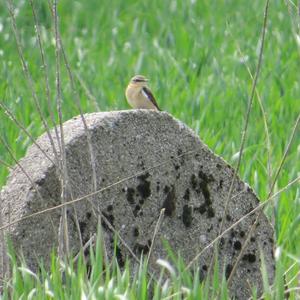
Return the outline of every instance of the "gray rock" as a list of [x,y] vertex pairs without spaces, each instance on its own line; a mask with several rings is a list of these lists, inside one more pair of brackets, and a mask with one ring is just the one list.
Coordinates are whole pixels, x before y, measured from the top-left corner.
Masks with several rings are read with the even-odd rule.
[[[97,229],[98,215],[99,209],[138,258],[141,253],[148,253],[161,209],[165,207],[165,214],[161,222],[150,259],[150,264],[153,270],[157,270],[156,260],[167,255],[161,240],[166,239],[174,250],[179,252],[187,263],[217,236],[224,210],[225,202],[234,171],[224,160],[212,153],[188,127],[165,112],[157,112],[146,110],[131,110],[89,114],[84,115],[89,129],[95,159],[97,190],[128,177],[130,178],[67,207],[70,246],[71,252],[76,254],[80,246],[78,227],[84,245]],[[6,184],[1,193],[3,225],[61,203],[61,187],[58,172],[53,162],[55,159],[47,136],[45,133],[36,141],[52,160],[47,159],[35,145],[30,147],[26,156],[19,163],[32,180],[27,178],[17,165],[11,173]],[[47,265],[52,247],[57,248],[61,208],[23,220],[6,228],[5,234],[10,236],[17,250],[22,252],[32,270],[37,269],[37,261],[43,259]],[[266,217],[262,214],[255,232],[239,264],[231,286],[231,294],[239,299],[246,299],[250,293],[250,287],[256,286],[260,292],[262,288],[262,278],[260,273],[261,259],[261,251],[264,256],[270,282],[274,279],[273,231]],[[67,121],[64,125],[65,144],[69,187],[66,200],[76,199],[90,194],[93,190],[93,177],[91,157],[83,124],[80,116]],[[240,251],[246,234],[258,214],[252,214],[221,238],[218,253],[222,269],[228,275]],[[258,205],[259,201],[249,186],[237,178],[233,190],[234,196],[230,202],[224,225],[227,228]],[[200,267],[200,276],[206,275],[214,248],[208,248],[194,265]],[[109,257],[112,252],[114,234],[102,219],[104,238]],[[121,266],[130,254],[122,242],[118,243],[118,259]],[[1,252],[0,262],[5,258]],[[2,276],[6,273],[2,266]]]

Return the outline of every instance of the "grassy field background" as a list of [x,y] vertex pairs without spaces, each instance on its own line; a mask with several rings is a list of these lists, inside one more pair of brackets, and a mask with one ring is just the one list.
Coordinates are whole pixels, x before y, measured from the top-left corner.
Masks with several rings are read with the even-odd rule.
[[[58,8],[61,38],[72,69],[77,74],[76,85],[84,112],[119,110],[129,108],[125,100],[124,90],[130,78],[135,74],[142,74],[150,78],[150,85],[161,108],[167,111],[190,126],[211,149],[235,167],[237,160],[252,81],[248,69],[254,75],[257,65],[265,2],[260,0],[254,1],[210,1],[206,0],[138,1],[108,0],[70,1],[60,1]],[[252,186],[261,199],[266,199],[275,173],[280,163],[293,128],[300,112],[300,18],[297,14],[297,0],[272,0],[270,5],[262,67],[253,104],[242,162],[239,175]],[[30,90],[23,74],[6,3],[2,1],[0,5],[0,101],[6,105],[33,136],[37,137],[45,131],[38,114]],[[300,246],[300,189],[297,183],[280,195],[266,212],[274,223],[277,246],[281,249],[280,264],[285,271],[294,263],[298,264],[298,271],[292,271],[292,277],[299,272]],[[51,125],[46,99],[43,71],[34,28],[34,21],[29,1],[14,1],[17,27],[26,60],[45,116]],[[58,122],[55,100],[55,44],[52,18],[47,1],[34,1],[40,26],[50,80],[52,109]],[[27,136],[0,109],[0,136],[8,143],[17,159],[22,157],[31,143]],[[282,169],[275,185],[275,192],[300,175],[300,136],[298,127]],[[65,67],[61,63],[62,77],[63,119],[67,120],[79,114]],[[0,159],[10,165],[14,165],[14,161],[4,145],[0,142]],[[9,170],[0,163],[0,187],[4,184]],[[258,99],[259,97],[265,112],[267,127],[270,137],[270,147],[268,147],[263,115]],[[268,158],[270,166],[271,174],[268,170]]]

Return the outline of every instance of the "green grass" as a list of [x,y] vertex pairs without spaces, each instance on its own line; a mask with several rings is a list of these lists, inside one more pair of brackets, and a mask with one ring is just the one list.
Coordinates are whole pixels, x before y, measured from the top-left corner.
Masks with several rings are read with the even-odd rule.
[[[80,84],[76,85],[84,112],[96,111],[98,106],[102,111],[128,109],[124,94],[124,89],[132,75],[139,73],[151,78],[150,84],[161,107],[190,126],[211,149],[235,166],[252,82],[245,66],[244,60],[254,75],[258,58],[259,40],[263,19],[264,1],[214,1],[204,0],[198,1],[160,0],[144,1],[122,0],[100,1],[61,1],[59,6],[60,26],[63,44],[72,68],[85,83],[97,100],[97,107],[87,96]],[[272,0],[270,5],[265,48],[261,72],[257,87],[265,112],[272,147],[268,154],[263,116],[256,96],[251,114],[244,155],[239,173],[241,177],[251,185],[261,199],[267,198],[269,185],[282,158],[294,124],[300,112],[300,47],[295,35],[300,33],[298,27],[300,20],[296,18],[297,9],[289,2]],[[45,131],[35,107],[31,92],[23,75],[7,8],[4,0],[0,4],[0,101],[6,104],[21,123],[36,137]],[[276,244],[281,250],[281,255],[277,262],[280,276],[293,263],[297,261],[296,266],[287,276],[287,282],[299,271],[300,235],[300,192],[299,185],[294,185],[279,196],[267,212],[270,218],[274,212],[274,226],[276,233]],[[50,121],[46,100],[39,50],[36,44],[32,12],[28,1],[15,1],[18,10],[17,23],[25,57],[32,75],[42,108],[48,121]],[[55,52],[52,21],[47,1],[35,1],[43,39],[51,86],[52,110],[55,110]],[[31,143],[27,136],[0,110],[0,136],[8,142],[16,158],[21,158]],[[299,127],[275,186],[276,191],[298,176],[300,171],[300,137]],[[62,66],[63,119],[67,120],[73,116],[79,114],[65,68]],[[0,142],[0,159],[11,165],[15,162]],[[0,187],[4,185],[8,171],[0,163]],[[272,176],[268,175],[267,167],[268,155],[271,163]],[[282,279],[275,284],[282,284]]]
[[[199,269],[194,272],[184,270],[185,266],[178,257],[173,266],[165,260],[159,260],[157,264],[160,268],[160,273],[158,277],[153,277],[149,274],[146,261],[141,259],[140,268],[135,274],[128,264],[125,265],[123,271],[119,268],[116,257],[110,262],[103,260],[103,251],[99,238],[94,250],[90,249],[90,259],[92,267],[88,269],[81,255],[75,263],[70,263],[66,264],[59,261],[53,252],[52,258],[50,272],[46,272],[42,265],[38,275],[29,270],[25,264],[17,267],[16,257],[12,254],[12,259],[14,266],[9,287],[3,292],[3,300],[10,299],[101,299],[109,300],[122,299],[142,300],[147,299],[176,299],[181,300],[183,295],[185,299],[206,299],[210,288],[208,284],[204,281],[200,284],[199,275]],[[214,268],[214,291],[212,295],[213,298],[220,295],[219,299],[227,299],[225,281],[218,282],[218,269]],[[167,279],[171,276],[171,280]]]

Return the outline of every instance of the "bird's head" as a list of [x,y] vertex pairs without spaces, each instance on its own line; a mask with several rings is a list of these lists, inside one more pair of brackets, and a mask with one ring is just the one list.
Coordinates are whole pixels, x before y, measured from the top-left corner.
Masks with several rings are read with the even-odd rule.
[[146,86],[148,81],[148,79],[142,75],[135,75],[135,76],[131,78],[130,83],[131,85],[140,86]]

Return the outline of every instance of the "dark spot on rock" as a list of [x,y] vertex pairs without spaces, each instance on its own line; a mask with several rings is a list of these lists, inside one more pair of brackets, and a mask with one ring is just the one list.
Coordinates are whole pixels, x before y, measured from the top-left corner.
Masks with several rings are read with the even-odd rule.
[[108,205],[107,208],[108,213],[109,212],[113,211],[113,205]]
[[170,156],[171,159],[174,159],[174,156]]
[[219,242],[220,249],[223,249],[225,242],[225,241],[224,237],[221,237],[220,240],[220,244]]
[[180,167],[179,165],[175,164],[174,167],[174,168],[177,172]]
[[[213,182],[214,180],[213,176],[211,175],[207,176],[202,170],[199,170],[198,175],[199,178],[204,181],[208,183]],[[203,169],[203,166],[200,166],[200,169]]]
[[107,224],[106,220],[107,221],[114,227],[114,215],[110,214],[108,214],[102,211],[103,216],[105,217],[106,221],[103,219],[102,217],[101,223],[104,229],[109,229],[108,225]]
[[182,220],[184,224],[186,227],[190,227],[191,225],[193,216],[192,215],[192,207],[188,206],[189,205],[184,205],[183,208],[182,216]]
[[208,233],[211,232],[212,228],[213,230],[213,225],[210,225],[210,226],[207,230]]
[[231,216],[227,214],[226,216],[226,220],[229,221],[231,221]]
[[137,177],[139,180],[146,180],[150,175],[148,172],[144,174]]
[[123,258],[122,255],[121,249],[117,246],[116,246],[115,250],[115,254],[118,264],[120,267],[124,267],[125,263]]
[[218,170],[219,168],[219,170],[223,167],[221,165],[217,163],[216,166]]
[[149,173],[147,173],[143,175],[137,177],[140,183],[138,184],[137,189],[137,190],[142,198],[145,199],[149,197],[151,195],[150,182],[146,180],[149,176]]
[[134,204],[134,194],[135,192],[133,188],[128,188],[127,190],[126,197],[129,204]]
[[111,225],[114,226],[114,215],[110,214],[107,216],[107,218],[108,220]]
[[251,237],[250,240],[251,242],[255,242],[256,238],[255,240],[255,237]]
[[221,221],[222,223],[222,218],[221,217],[219,218],[218,219],[219,224]]
[[245,261],[248,261],[250,263],[254,263],[256,261],[256,257],[255,254],[249,253],[247,254],[246,254],[241,258]]
[[134,227],[133,230],[133,235],[134,237],[138,237],[139,235],[139,231],[138,227]]
[[210,205],[211,203],[210,196],[210,192],[209,192],[207,183],[203,181],[201,181],[199,185],[201,189],[203,195],[207,204]]
[[225,271],[225,275],[226,279],[228,279],[231,273],[232,269],[232,265],[231,264],[227,264],[226,267]]
[[39,178],[39,179],[35,181],[35,184],[40,186],[44,184],[45,180],[45,177],[41,177],[43,178]]
[[241,242],[237,240],[238,241],[235,241],[233,245],[235,250],[240,250],[242,245],[241,246]]
[[145,170],[145,166],[144,162],[141,157],[138,157],[138,160],[141,160],[138,162],[138,166],[143,170]]
[[222,190],[223,185],[223,181],[222,178],[219,182],[219,188],[221,188]]
[[86,214],[86,218],[89,220],[90,220],[92,215],[91,212],[87,212]]
[[208,267],[207,269],[207,265],[203,265],[202,268],[202,270],[207,271]]
[[195,211],[197,211],[201,214],[205,213],[207,209],[206,208],[206,204],[204,204],[200,205],[200,206],[195,208]]
[[164,192],[165,194],[169,193],[170,189],[170,187],[169,186],[165,186],[164,188]]
[[150,248],[152,243],[151,239],[148,239],[147,244],[149,247]]
[[144,200],[142,199],[140,199],[139,202],[140,205],[143,205],[144,204]]
[[156,191],[159,192],[160,188],[160,182],[157,182]]
[[183,150],[179,148],[177,152],[178,157],[179,156],[184,152],[181,151]]
[[210,206],[209,206],[207,210],[207,217],[209,218],[213,218],[215,216],[215,212],[213,208]]
[[189,201],[190,199],[190,190],[187,188],[185,191],[184,197],[183,195],[184,200]]
[[251,273],[251,270],[249,269],[247,269],[247,273]]
[[235,233],[233,229],[232,231],[231,229],[230,234],[232,238],[235,237]]
[[140,211],[141,208],[140,205],[137,204],[134,209],[136,211]]
[[194,190],[197,188],[197,184],[196,175],[194,174],[193,173],[190,180],[191,184],[191,185]]
[[[90,249],[91,251],[90,247],[86,247],[83,252],[84,257],[89,257],[90,253]],[[83,241],[82,240],[83,244],[85,244],[89,241],[88,240],[87,241]],[[89,263],[88,267],[91,268],[91,266]]]
[[162,208],[165,208],[165,215],[171,217],[174,213],[176,209],[176,201],[175,188],[173,185],[172,188],[168,193],[165,200],[164,200]]
[[150,248],[148,247],[150,246],[139,243],[136,243],[134,247],[134,252],[139,254],[139,255],[143,253],[143,254],[147,254],[148,253]]
[[243,237],[245,236],[245,232],[244,231],[240,231],[240,237],[244,238]]
[[208,184],[213,181],[214,181],[214,179],[212,175],[207,176],[202,170],[199,170],[198,175],[199,179],[201,179],[201,181],[199,184],[200,188],[205,199],[207,205],[209,205],[211,204],[210,193],[208,188]]
[[273,238],[269,238],[269,241],[272,245],[274,242]]

